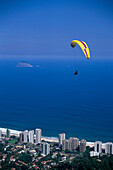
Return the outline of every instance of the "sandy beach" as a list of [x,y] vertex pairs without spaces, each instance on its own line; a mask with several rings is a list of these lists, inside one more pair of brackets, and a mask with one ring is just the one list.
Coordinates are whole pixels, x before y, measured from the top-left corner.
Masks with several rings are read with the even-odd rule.
[[[10,134],[13,135],[19,136],[19,135],[22,131],[15,130],[9,129],[10,130]],[[0,128],[0,129],[4,135],[6,132],[7,128]]]

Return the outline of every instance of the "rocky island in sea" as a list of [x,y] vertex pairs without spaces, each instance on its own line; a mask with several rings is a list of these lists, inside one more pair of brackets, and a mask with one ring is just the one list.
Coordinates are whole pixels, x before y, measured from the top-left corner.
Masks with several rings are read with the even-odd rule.
[[19,61],[16,67],[34,67],[34,66],[24,61],[20,61],[20,63]]

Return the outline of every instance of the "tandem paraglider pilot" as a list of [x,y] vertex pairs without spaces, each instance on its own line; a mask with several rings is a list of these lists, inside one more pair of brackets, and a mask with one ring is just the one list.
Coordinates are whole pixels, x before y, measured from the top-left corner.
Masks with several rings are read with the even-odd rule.
[[74,74],[73,72],[74,76],[75,75],[79,74],[78,73],[77,69]]

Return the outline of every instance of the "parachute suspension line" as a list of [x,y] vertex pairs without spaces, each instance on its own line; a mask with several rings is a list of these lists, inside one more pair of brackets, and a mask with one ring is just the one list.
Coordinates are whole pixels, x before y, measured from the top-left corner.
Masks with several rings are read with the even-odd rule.
[[73,72],[76,72],[74,71],[78,70],[79,66],[79,62],[76,50],[74,50],[72,51],[73,57],[73,66],[74,64],[73,68]]

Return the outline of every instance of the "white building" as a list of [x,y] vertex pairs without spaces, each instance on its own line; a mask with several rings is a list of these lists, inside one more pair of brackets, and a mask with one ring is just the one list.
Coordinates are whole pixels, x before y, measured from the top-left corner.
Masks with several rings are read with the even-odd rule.
[[97,152],[102,153],[102,142],[100,141],[96,141],[94,144],[94,151]]
[[99,156],[99,152],[91,151],[90,152],[90,157]]
[[36,129],[36,144],[40,144],[41,142],[41,129]]
[[28,141],[28,130],[25,130],[24,133],[24,142],[27,143]]
[[29,131],[29,143],[32,143],[33,145],[34,141],[34,130],[30,130],[32,131]]
[[113,154],[113,143],[109,142],[108,141],[105,145],[105,153],[108,154]]
[[65,140],[65,133],[61,133],[63,134],[59,134],[59,147],[63,146],[62,145],[62,141]]
[[50,144],[46,143],[43,142],[41,145],[41,153],[45,155],[48,155],[50,152]]

